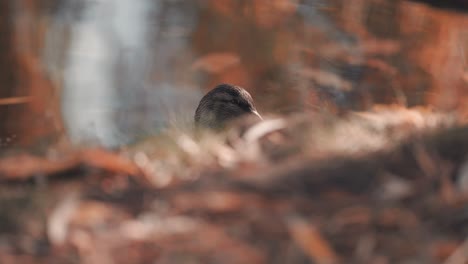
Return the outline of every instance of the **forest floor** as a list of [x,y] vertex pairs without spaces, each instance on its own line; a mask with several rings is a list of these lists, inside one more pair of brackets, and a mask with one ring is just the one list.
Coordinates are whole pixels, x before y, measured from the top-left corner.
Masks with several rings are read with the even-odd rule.
[[394,107],[377,109],[366,113],[354,113],[338,118],[322,114],[268,119],[261,124],[234,129],[221,135],[186,133],[174,130],[120,150],[88,148],[53,147],[41,155],[17,151],[0,157],[0,263],[448,263],[468,263],[468,127],[465,121],[452,114]]

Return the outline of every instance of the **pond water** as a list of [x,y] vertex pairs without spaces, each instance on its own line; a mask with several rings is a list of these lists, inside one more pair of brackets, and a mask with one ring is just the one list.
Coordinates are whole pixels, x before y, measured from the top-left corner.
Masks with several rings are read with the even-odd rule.
[[61,118],[67,135],[74,143],[96,143],[111,147],[126,144],[146,135],[155,134],[169,126],[183,128],[191,127],[194,110],[201,96],[218,83],[228,82],[242,86],[251,92],[262,114],[285,114],[308,111],[326,111],[338,113],[344,110],[364,110],[376,104],[396,103],[408,106],[428,105],[447,110],[466,109],[468,77],[468,17],[462,9],[442,9],[430,6],[422,2],[382,0],[339,1],[335,0],[276,0],[272,1],[210,0],[191,1],[177,0],[79,0],[50,1],[50,8],[43,10],[42,16],[47,17],[42,59],[49,75],[59,89]]

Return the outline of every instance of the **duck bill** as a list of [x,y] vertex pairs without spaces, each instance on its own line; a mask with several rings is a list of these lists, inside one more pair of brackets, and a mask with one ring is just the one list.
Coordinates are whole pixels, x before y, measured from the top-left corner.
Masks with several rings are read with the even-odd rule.
[[260,115],[255,109],[254,111],[253,109],[252,114],[257,116],[260,120],[264,120],[263,119]]

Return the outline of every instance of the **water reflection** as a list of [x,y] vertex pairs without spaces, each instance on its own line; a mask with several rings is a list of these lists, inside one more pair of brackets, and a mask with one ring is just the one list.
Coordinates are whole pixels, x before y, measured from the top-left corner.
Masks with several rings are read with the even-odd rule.
[[[84,5],[79,19],[70,24],[71,34],[64,73],[64,82],[62,102],[65,123],[70,137],[76,142],[97,142],[110,146],[126,143],[138,134],[143,134],[166,125],[170,116],[177,112],[191,112],[191,109],[180,109],[187,105],[195,105],[186,97],[198,98],[198,93],[183,93],[182,87],[176,87],[176,78],[168,67],[175,54],[187,43],[178,35],[173,35],[173,25],[184,19],[184,13],[171,12],[169,17],[163,2],[118,0],[120,1],[98,1]],[[153,23],[163,19],[164,23]],[[160,75],[153,79],[153,73]],[[165,35],[160,38],[158,34]],[[153,45],[158,38],[158,43]],[[185,24],[184,30],[188,29]]]

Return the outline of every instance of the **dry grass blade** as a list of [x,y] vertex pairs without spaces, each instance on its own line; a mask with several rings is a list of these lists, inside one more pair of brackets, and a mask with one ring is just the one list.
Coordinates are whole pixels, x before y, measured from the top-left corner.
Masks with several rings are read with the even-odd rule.
[[71,156],[55,160],[34,156],[27,154],[22,154],[15,156],[7,157],[0,159],[0,179],[9,180],[22,180],[27,179],[34,175],[49,175],[69,170],[79,165],[79,161],[76,156]]
[[85,164],[90,166],[95,167],[117,173],[122,173],[130,175],[140,175],[140,169],[133,161],[122,156],[117,153],[113,153],[102,149],[88,149],[81,152],[81,158]]
[[468,263],[468,237],[452,254],[443,264],[463,264]]
[[85,149],[80,151],[64,154],[59,158],[42,157],[29,154],[21,154],[0,158],[0,179],[9,180],[24,180],[30,178],[35,175],[44,175],[48,176],[68,171],[83,165],[116,173],[131,175],[140,175],[142,174],[138,166],[131,160],[119,154],[101,149]]
[[311,258],[318,264],[328,264],[339,263],[338,257],[330,245],[326,240],[320,233],[317,227],[310,223],[308,223],[304,220],[297,217],[294,217],[287,220],[288,229],[293,239],[302,250]]

